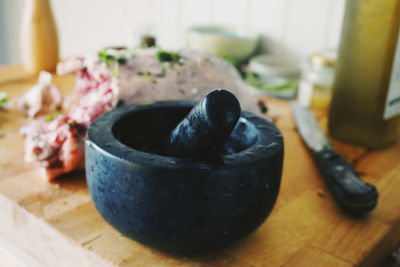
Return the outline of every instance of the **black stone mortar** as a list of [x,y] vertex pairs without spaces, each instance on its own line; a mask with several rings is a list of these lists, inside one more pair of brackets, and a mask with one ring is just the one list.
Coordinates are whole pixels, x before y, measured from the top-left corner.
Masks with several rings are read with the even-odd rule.
[[202,253],[222,248],[244,237],[259,227],[270,213],[275,203],[280,187],[283,159],[283,138],[278,129],[271,123],[248,112],[242,112],[238,124],[226,145],[226,154],[218,161],[210,161],[166,156],[162,148],[169,133],[191,109],[196,103],[183,101],[160,102],[144,105],[133,105],[119,108],[98,118],[90,125],[86,145],[86,168],[89,190],[96,207],[106,221],[123,234],[139,242],[160,250],[173,253]]

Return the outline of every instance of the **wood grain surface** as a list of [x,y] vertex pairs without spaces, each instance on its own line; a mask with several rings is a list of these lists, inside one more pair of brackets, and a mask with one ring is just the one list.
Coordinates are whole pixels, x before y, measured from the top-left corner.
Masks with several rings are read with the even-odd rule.
[[[366,181],[377,186],[380,196],[378,206],[369,216],[359,219],[346,217],[338,208],[321,180],[315,165],[295,129],[288,103],[279,100],[265,99],[272,115],[285,138],[285,158],[281,190],[275,207],[271,215],[259,229],[248,237],[223,251],[210,255],[186,258],[167,255],[137,243],[121,235],[106,223],[95,209],[88,194],[84,172],[70,173],[50,183],[43,180],[40,173],[33,164],[25,163],[23,159],[23,141],[19,133],[20,128],[27,120],[15,110],[0,112],[0,239],[10,244],[6,249],[10,254],[0,250],[0,255],[17,255],[19,261],[32,266],[236,266],[378,266],[400,241],[400,143],[383,150],[369,151],[333,141],[335,146],[354,166]],[[19,96],[37,81],[17,67],[1,67],[0,72],[0,91],[6,91],[12,99]],[[55,77],[55,82],[67,95],[71,94],[74,83],[73,76]],[[322,126],[326,125],[326,116],[319,112],[318,117]]]

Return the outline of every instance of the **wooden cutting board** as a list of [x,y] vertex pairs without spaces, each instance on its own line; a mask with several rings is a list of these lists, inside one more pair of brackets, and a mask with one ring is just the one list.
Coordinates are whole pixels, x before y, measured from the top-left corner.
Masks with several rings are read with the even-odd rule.
[[[366,181],[377,186],[380,196],[378,207],[367,217],[360,219],[347,218],[337,207],[318,174],[315,166],[295,129],[289,106],[285,101],[265,99],[278,126],[282,130],[285,140],[285,159],[281,190],[275,207],[271,215],[257,231],[238,243],[222,252],[200,257],[182,258],[164,254],[125,238],[107,224],[96,211],[88,194],[84,172],[71,173],[51,183],[44,181],[36,167],[23,161],[23,141],[18,132],[20,127],[26,123],[26,119],[15,110],[0,113],[0,248],[0,254],[20,261],[21,266],[94,266],[301,266],[376,266],[383,261],[400,241],[400,143],[379,151],[370,151],[334,142],[335,147],[351,162]],[[1,67],[0,72],[0,91],[7,91],[11,98],[19,96],[37,81],[24,73],[20,67]],[[70,95],[74,84],[73,76],[55,77],[55,83]],[[325,125],[326,117],[319,113],[320,124]]]

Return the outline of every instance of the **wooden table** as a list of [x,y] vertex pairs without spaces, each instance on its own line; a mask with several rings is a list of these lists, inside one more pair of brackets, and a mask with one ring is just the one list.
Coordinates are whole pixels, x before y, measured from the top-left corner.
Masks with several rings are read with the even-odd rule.
[[[16,110],[0,112],[0,246],[0,255],[20,260],[21,266],[103,266],[319,266],[378,266],[400,241],[400,143],[379,151],[370,151],[334,142],[335,147],[350,161],[367,182],[376,185],[380,193],[380,199],[377,208],[367,217],[360,219],[347,218],[337,207],[322,181],[310,156],[295,129],[288,103],[282,101],[266,99],[271,114],[275,119],[285,138],[285,160],[281,190],[275,207],[269,218],[256,232],[233,246],[218,254],[191,258],[182,258],[170,256],[141,245],[124,237],[110,227],[100,216],[95,209],[88,194],[84,173],[71,173],[51,183],[45,182],[32,164],[25,163],[23,159],[23,141],[18,133],[19,128],[27,122]],[[7,91],[11,98],[17,97],[36,82],[35,78],[27,75],[17,66],[0,68],[0,91]],[[70,92],[74,85],[73,76],[55,77],[55,83],[66,92]],[[326,116],[319,116],[322,126],[326,123]]]

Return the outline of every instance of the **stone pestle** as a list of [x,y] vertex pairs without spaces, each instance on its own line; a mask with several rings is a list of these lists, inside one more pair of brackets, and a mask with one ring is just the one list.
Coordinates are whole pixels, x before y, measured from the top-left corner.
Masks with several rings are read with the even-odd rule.
[[240,116],[241,112],[240,104],[235,95],[224,89],[215,89],[202,98],[200,101],[189,113],[171,132],[166,143],[166,151],[171,156],[193,158],[207,158],[211,159],[219,157],[223,150],[224,143],[228,139]]

